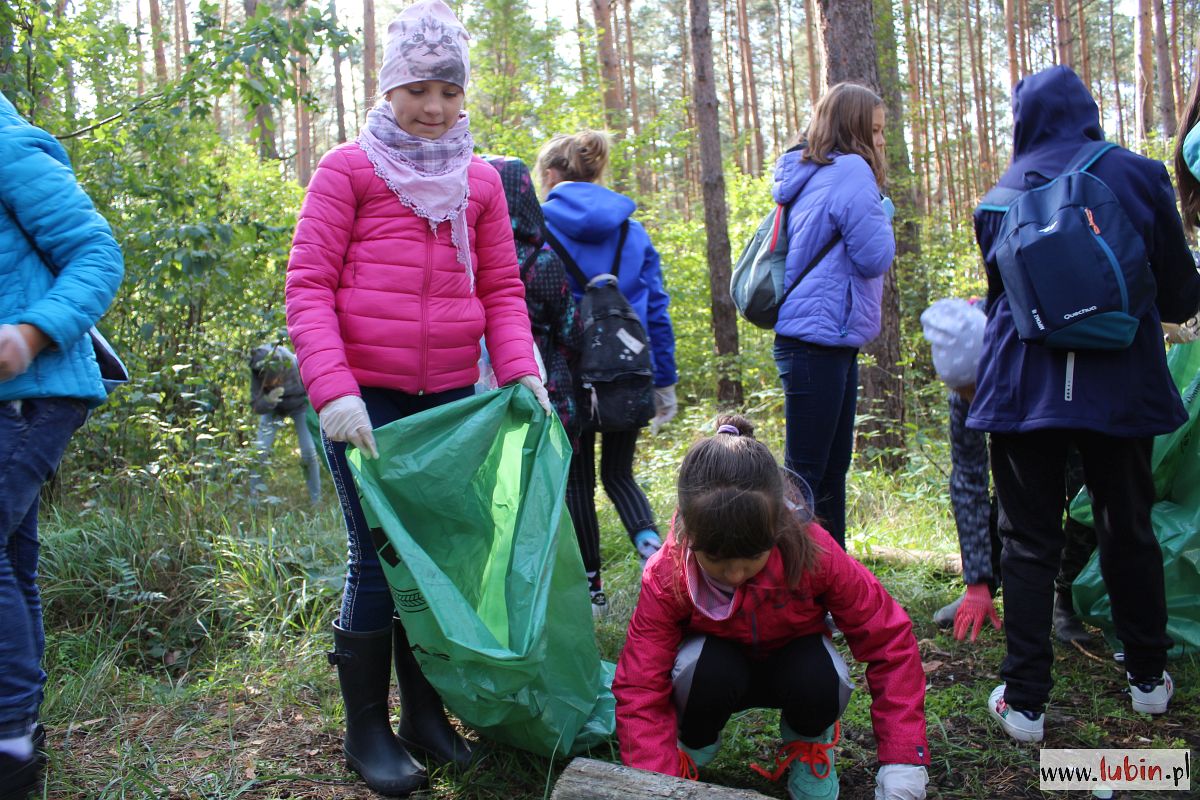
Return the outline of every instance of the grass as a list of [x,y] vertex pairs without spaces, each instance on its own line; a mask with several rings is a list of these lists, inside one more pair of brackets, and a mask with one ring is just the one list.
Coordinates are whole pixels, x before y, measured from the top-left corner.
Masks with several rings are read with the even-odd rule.
[[[338,604],[345,549],[343,524],[329,485],[323,506],[309,510],[293,454],[280,452],[272,482],[278,496],[251,507],[232,479],[216,476],[202,487],[152,482],[104,497],[72,497],[69,464],[58,498],[43,515],[43,584],[48,634],[45,663],[49,678],[43,712],[52,752],[44,798],[365,798],[374,796],[343,766],[340,749],[341,705],[335,678],[324,657]],[[850,550],[871,567],[912,616],[929,680],[926,709],[932,758],[930,798],[1029,798],[1047,796],[1037,789],[1037,747],[1015,745],[991,724],[983,708],[1004,653],[1003,634],[988,630],[975,645],[957,642],[929,622],[932,612],[961,591],[961,579],[944,571],[942,557],[896,560],[897,549],[949,555],[958,551],[945,488],[946,445],[935,433],[920,441],[903,472],[889,475],[856,462],[850,486]],[[1200,665],[1195,658],[1171,662],[1178,688],[1170,715],[1155,719],[1131,712],[1118,665],[1101,643],[1086,649],[1056,647],[1055,688],[1047,724],[1047,747],[1195,747],[1200,744]],[[433,773],[427,799],[546,798],[564,764],[497,745],[487,760],[467,774]],[[787,791],[748,770],[749,763],[772,763],[778,713],[754,709],[734,717],[725,731],[725,747],[702,778],[783,799]],[[637,593],[638,563],[615,513],[600,494],[602,549],[611,613],[595,629],[604,658],[617,659]],[[637,471],[664,526],[671,512],[674,471],[685,449],[711,418],[712,408],[691,406],[659,437],[643,440]],[[873,798],[874,744],[862,667],[854,664],[858,689],[845,716],[838,760],[843,799]],[[769,392],[756,399],[759,436],[778,452],[783,437],[775,399]],[[615,743],[594,749],[590,757],[618,761]]]

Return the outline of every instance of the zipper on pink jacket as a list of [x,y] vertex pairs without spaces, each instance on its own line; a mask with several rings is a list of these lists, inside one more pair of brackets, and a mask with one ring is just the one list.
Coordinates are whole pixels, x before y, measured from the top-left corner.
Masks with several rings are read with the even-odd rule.
[[421,328],[420,351],[420,367],[418,375],[418,396],[423,395],[427,384],[428,354],[429,342],[428,295],[431,282],[433,257],[434,233],[426,226],[426,260],[420,304]]

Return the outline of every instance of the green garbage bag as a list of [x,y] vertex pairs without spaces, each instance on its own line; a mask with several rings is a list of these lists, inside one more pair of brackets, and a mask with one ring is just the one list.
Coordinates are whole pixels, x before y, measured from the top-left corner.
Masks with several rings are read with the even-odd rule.
[[395,604],[424,673],[456,716],[489,738],[545,756],[574,754],[613,736],[616,704],[611,691],[614,666],[600,659],[581,557],[564,500],[571,448],[557,416],[545,414],[528,389],[516,386],[466,398],[389,424],[374,431],[381,458],[372,461],[351,447],[347,454],[369,524],[385,534],[379,553]]
[[[1176,644],[1168,654],[1172,657],[1200,652],[1200,603],[1195,602],[1200,593],[1200,342],[1173,346],[1168,353],[1168,364],[1188,415],[1187,421],[1173,432],[1155,438],[1151,460],[1157,500],[1151,512],[1152,526],[1162,549],[1168,618],[1167,631]],[[1094,554],[1072,585],[1073,601],[1082,619],[1101,628],[1110,642],[1115,645],[1110,601],[1099,567],[1098,552]],[[1086,489],[1076,497],[1071,506],[1071,516],[1085,525],[1095,525]]]

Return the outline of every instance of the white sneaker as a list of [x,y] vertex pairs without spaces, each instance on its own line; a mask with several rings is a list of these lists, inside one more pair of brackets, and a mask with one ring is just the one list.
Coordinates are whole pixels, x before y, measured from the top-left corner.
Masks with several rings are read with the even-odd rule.
[[1142,683],[1135,683],[1133,676],[1127,673],[1133,710],[1137,712],[1151,714],[1162,714],[1166,712],[1174,691],[1173,680],[1165,670],[1157,681]]
[[1021,742],[1040,742],[1044,737],[1044,713],[1034,714],[1014,708],[1008,705],[1004,698],[1005,684],[1001,684],[992,691],[988,700],[988,712],[1001,726],[1006,733],[1015,740]]

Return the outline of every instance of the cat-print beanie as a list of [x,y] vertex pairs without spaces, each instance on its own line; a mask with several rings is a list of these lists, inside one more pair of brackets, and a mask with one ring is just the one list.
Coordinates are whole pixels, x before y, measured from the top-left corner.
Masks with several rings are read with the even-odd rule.
[[379,92],[384,93],[399,86],[426,80],[441,80],[466,89],[469,78],[468,34],[452,10],[441,0],[420,0],[402,11],[389,25],[382,66],[379,77]]

